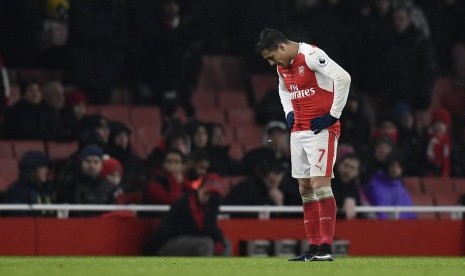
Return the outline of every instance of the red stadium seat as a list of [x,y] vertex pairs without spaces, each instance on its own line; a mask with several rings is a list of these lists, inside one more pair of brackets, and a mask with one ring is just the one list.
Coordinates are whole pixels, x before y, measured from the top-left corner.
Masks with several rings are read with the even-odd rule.
[[0,175],[0,192],[2,192],[6,191],[11,184],[18,178],[18,175],[14,174],[9,174],[11,175]]
[[248,103],[247,98],[246,91],[223,91],[219,93],[218,94],[218,100],[219,106],[226,108],[244,108],[248,107]]
[[245,85],[244,84],[244,63],[242,58],[228,56],[212,55],[208,55],[203,57],[203,66],[200,74],[198,87],[201,89],[219,90],[228,89],[243,89]]
[[159,109],[154,107],[133,107],[131,108],[130,109],[130,115],[132,120],[132,124],[135,126],[147,126],[156,127],[160,128],[162,123],[161,115]]
[[208,90],[195,90],[192,96],[192,102],[195,108],[198,109],[216,107],[217,105],[217,93],[214,92],[216,91]]
[[464,194],[465,196],[465,178],[457,178],[453,179],[454,186],[454,190],[459,194]]
[[233,159],[240,160],[242,159],[244,155],[244,151],[242,146],[239,142],[231,144],[229,152],[229,154]]
[[17,177],[19,172],[18,166],[18,162],[17,160],[8,158],[9,159],[0,159],[0,165],[1,163],[0,170],[0,176],[13,176]]
[[48,154],[49,158],[53,160],[61,160],[65,159],[69,157],[78,150],[78,146],[77,142],[69,142],[65,143],[53,142],[48,142],[47,144]]
[[[149,151],[150,152],[153,148],[159,144],[160,140],[160,131],[157,129],[153,127],[141,126],[143,127],[138,127],[135,131],[133,139],[133,142],[136,142],[138,140],[141,144],[145,146],[145,152]],[[139,145],[139,149],[141,148]]]
[[257,126],[242,126],[236,128],[236,134],[237,140],[241,142],[247,152],[248,151],[262,145],[262,138],[263,132],[262,128],[261,128]]
[[14,158],[13,145],[12,147],[11,141],[0,141],[0,157],[1,159],[5,159]]
[[420,178],[416,177],[405,177],[403,182],[410,195],[417,194],[423,194],[422,188],[421,186],[421,182]]
[[[459,204],[460,196],[462,195],[452,192],[448,193],[441,193],[434,196],[435,201],[437,206],[454,206]],[[444,219],[449,219],[453,218],[455,214],[445,212],[443,213],[438,213],[439,218]]]
[[[434,204],[433,197],[430,195],[424,195],[426,194],[421,195],[417,194],[418,195],[411,195],[411,198],[415,206],[433,206]],[[418,218],[423,219],[436,219],[436,217],[437,217],[435,213],[417,213]]]
[[423,187],[426,194],[433,195],[440,193],[448,193],[453,191],[453,182],[451,178],[440,178],[426,177],[422,179],[422,181]]
[[255,101],[258,102],[262,99],[263,99],[264,95],[271,89],[276,90],[278,89],[278,78],[277,74],[271,75],[273,74],[258,74],[256,75],[252,75],[251,79],[253,94],[254,92]]
[[100,114],[110,120],[114,120],[122,123],[126,125],[127,126],[131,126],[131,122],[129,114],[129,110],[128,106],[114,105],[108,105],[106,106],[101,106],[100,109]]
[[41,141],[12,141],[15,157],[15,158],[19,160],[23,155],[25,152],[34,150],[35,151],[40,151],[44,153],[46,153],[44,143]]
[[100,111],[101,106],[92,105],[88,105],[86,108],[87,110],[87,114],[100,114],[101,110]]
[[225,125],[225,117],[224,110],[221,108],[202,108],[204,109],[200,109],[196,110],[196,118],[201,121],[208,122],[219,123]]
[[253,126],[255,123],[255,114],[253,110],[249,108],[244,108],[236,109],[238,108],[234,109],[227,109],[228,125],[231,126]]

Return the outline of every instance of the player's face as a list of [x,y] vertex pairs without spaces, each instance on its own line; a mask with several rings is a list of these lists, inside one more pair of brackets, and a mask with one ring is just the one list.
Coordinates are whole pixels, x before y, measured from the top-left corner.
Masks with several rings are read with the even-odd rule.
[[277,49],[272,51],[266,49],[261,52],[261,56],[268,61],[271,66],[278,65],[283,67],[287,67],[289,66],[290,60],[286,52],[286,46],[283,44],[279,44]]

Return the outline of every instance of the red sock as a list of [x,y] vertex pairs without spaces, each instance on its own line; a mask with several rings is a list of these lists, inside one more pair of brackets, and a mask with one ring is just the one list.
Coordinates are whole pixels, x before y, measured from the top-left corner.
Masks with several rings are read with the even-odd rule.
[[310,245],[320,245],[321,243],[320,226],[319,222],[320,210],[320,205],[319,201],[314,201],[312,202],[308,202],[303,204],[304,214],[304,227],[307,235],[307,239]]
[[336,203],[334,197],[329,197],[319,201],[320,205],[319,214],[319,219],[321,238],[321,244],[332,244],[333,242],[334,233],[336,218],[336,214],[337,210]]

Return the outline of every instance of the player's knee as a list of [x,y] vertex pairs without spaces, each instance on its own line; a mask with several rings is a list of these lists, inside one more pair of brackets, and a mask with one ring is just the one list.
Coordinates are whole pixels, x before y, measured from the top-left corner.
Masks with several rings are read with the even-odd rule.
[[299,190],[300,194],[306,194],[312,192],[313,192],[313,190],[311,184],[310,179],[304,178],[302,179],[298,179],[299,186]]
[[331,179],[328,177],[314,177],[310,179],[310,187],[314,190],[315,190],[321,187],[325,187],[329,186],[330,188],[331,183]]

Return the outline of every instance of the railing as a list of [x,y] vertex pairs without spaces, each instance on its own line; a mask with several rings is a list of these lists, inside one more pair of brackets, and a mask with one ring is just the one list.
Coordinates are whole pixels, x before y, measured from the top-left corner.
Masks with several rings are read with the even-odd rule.
[[[57,211],[57,218],[68,218],[70,211],[90,212],[93,211],[123,211],[146,212],[166,212],[170,209],[170,205],[92,205],[70,204],[35,204],[31,205],[25,204],[0,204],[0,211]],[[356,213],[376,213],[383,212],[392,213],[394,219],[399,219],[401,213],[405,212],[424,213],[450,213],[452,219],[462,219],[465,212],[465,206],[356,206]],[[302,213],[302,206],[220,206],[220,213],[257,213],[260,219],[269,219],[272,213]]]

